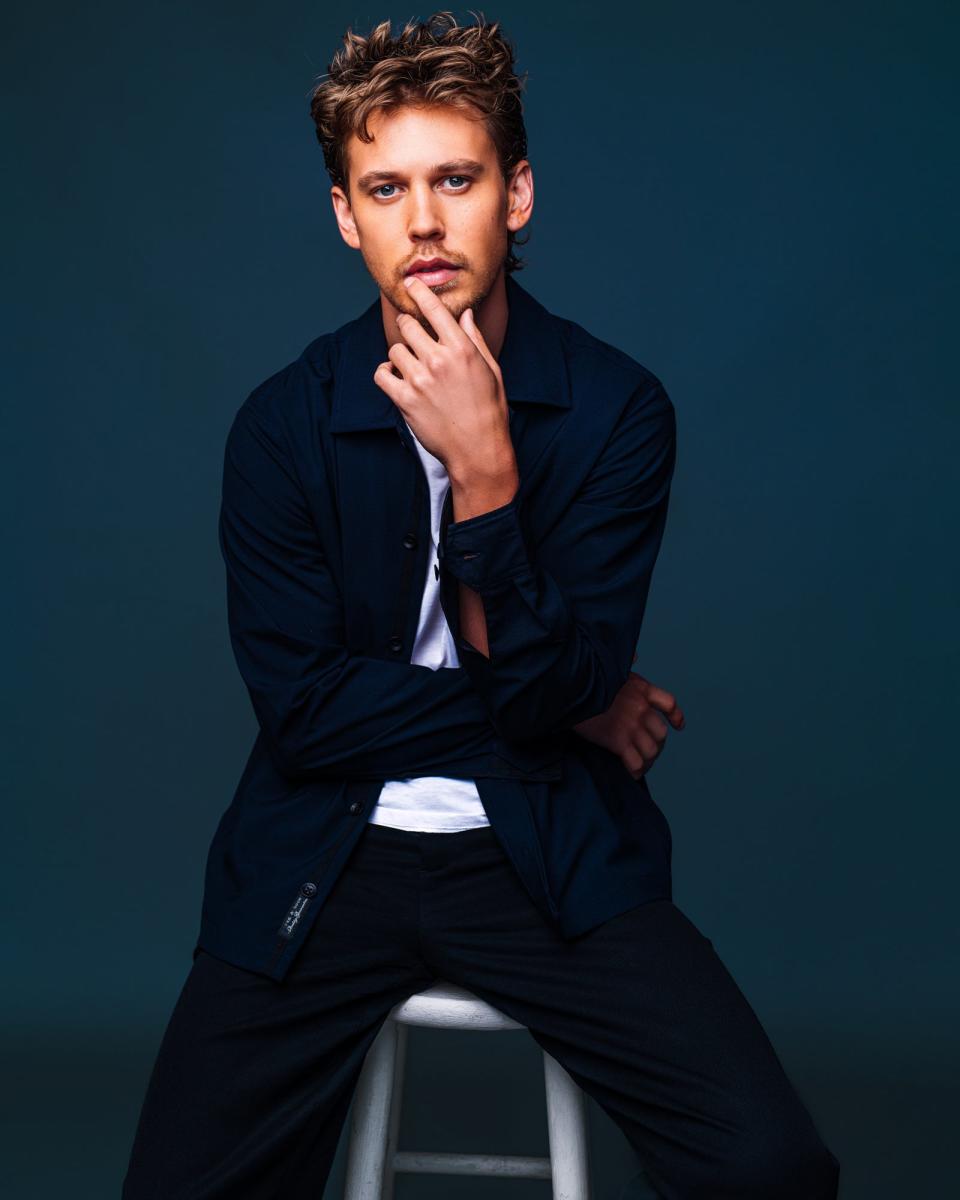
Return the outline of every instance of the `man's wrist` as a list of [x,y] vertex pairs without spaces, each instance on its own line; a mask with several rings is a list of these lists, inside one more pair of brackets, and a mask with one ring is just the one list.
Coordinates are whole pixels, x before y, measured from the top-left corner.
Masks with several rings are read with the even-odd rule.
[[519,487],[519,475],[515,461],[499,469],[450,474],[450,485],[453,510],[452,517],[454,522],[464,521],[508,504],[515,496]]

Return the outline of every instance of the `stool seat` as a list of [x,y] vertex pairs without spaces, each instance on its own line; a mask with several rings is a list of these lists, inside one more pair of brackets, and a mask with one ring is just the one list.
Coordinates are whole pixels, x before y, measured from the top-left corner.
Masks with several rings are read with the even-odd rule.
[[393,1020],[406,1025],[477,1030],[519,1029],[524,1027],[463,987],[445,982],[441,982],[411,996],[394,1007],[390,1015]]
[[580,1088],[555,1058],[543,1050],[546,1109],[550,1152],[548,1156],[506,1155],[399,1150],[397,1144],[408,1026],[475,1031],[521,1030],[524,1026],[466,988],[441,979],[432,986],[397,1003],[386,1017],[366,1056],[353,1097],[344,1200],[393,1200],[395,1174],[399,1172],[551,1179],[554,1200],[590,1200],[584,1096]]

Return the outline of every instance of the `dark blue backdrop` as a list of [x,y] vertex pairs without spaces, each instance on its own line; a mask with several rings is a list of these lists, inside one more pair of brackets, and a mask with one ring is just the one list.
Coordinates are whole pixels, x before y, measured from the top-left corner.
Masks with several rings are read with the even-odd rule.
[[[633,354],[663,378],[679,414],[679,456],[670,515],[636,667],[677,693],[689,719],[648,777],[675,833],[675,899],[711,938],[763,1021],[842,1167],[843,1200],[942,1194],[955,1174],[946,1154],[958,1057],[954,903],[957,611],[954,461],[956,284],[956,167],[946,150],[956,127],[956,10],[946,3],[517,4],[482,10],[502,20],[529,75],[526,108],[537,201],[521,282],[545,304]],[[4,1162],[23,1197],[116,1195],[149,1066],[190,960],[208,842],[233,791],[254,733],[253,717],[229,648],[216,528],[223,437],[248,390],[375,297],[359,256],[339,240],[306,97],[349,23],[362,30],[405,9],[234,3],[14,5],[6,23],[6,257],[12,286],[5,320],[6,598],[4,953],[10,980],[0,997],[9,1064]],[[422,1148],[545,1152],[539,1052],[522,1030],[491,1039],[429,1032],[414,1040],[402,1139]],[[626,1140],[591,1104],[595,1175],[600,1195],[631,1168]],[[546,1183],[458,1182],[462,1196],[546,1198]],[[448,1196],[449,1180],[400,1178],[398,1198]]]

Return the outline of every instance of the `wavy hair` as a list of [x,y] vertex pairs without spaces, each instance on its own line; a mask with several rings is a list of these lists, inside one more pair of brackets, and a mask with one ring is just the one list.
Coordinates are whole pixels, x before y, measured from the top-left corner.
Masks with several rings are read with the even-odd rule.
[[[348,29],[343,38],[344,45],[334,55],[327,72],[310,92],[310,111],[331,181],[349,196],[345,147],[352,134],[368,144],[373,140],[366,123],[375,110],[395,108],[404,104],[445,104],[478,109],[496,149],[499,167],[506,183],[513,168],[528,154],[521,95],[527,78],[514,73],[515,53],[497,21],[490,23],[470,9],[478,23],[460,26],[450,11],[438,11],[423,22],[409,21],[394,38],[390,19],[378,24],[366,37]],[[504,266],[507,273],[521,269],[525,263],[514,254],[515,232],[508,230],[508,255]]]

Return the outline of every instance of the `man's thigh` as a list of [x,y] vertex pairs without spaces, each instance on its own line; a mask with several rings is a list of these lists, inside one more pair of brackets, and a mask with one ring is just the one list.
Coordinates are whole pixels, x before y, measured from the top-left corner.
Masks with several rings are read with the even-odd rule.
[[493,846],[471,863],[472,879],[432,890],[427,944],[432,967],[446,978],[466,986],[524,1025],[621,1127],[662,1196],[670,1198],[785,1198],[834,1200],[839,1165],[820,1139],[811,1118],[789,1080],[757,1016],[709,941],[674,903],[666,899],[638,905],[568,943],[537,913],[508,863]]
[[362,840],[316,917],[305,944],[282,982],[243,969],[199,950],[168,1022],[147,1087],[123,1188],[123,1200],[261,1200],[321,1195],[366,1053],[393,1005],[433,982],[415,954],[416,876]]

